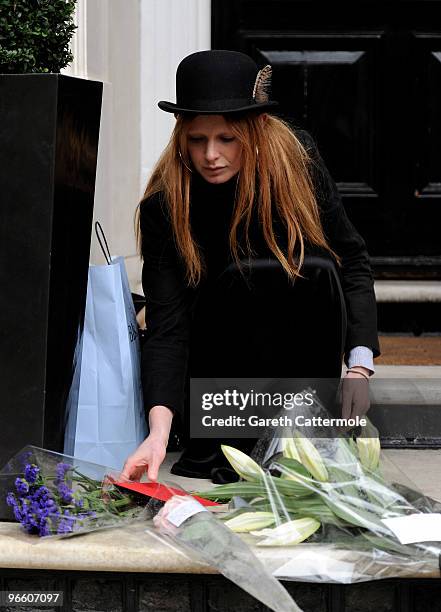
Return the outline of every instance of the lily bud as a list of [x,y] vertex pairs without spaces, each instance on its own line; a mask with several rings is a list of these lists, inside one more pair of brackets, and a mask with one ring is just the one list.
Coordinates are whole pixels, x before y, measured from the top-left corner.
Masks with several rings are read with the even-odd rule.
[[246,512],[224,522],[224,524],[230,528],[233,532],[240,533],[250,532],[254,530],[259,530],[269,526],[275,522],[275,518],[272,512],[262,512],[258,511],[256,512]]
[[380,455],[381,447],[379,437],[366,438],[368,437],[358,437],[356,441],[360,462],[366,469],[373,470],[377,469],[380,459]]
[[305,517],[307,518],[298,519],[287,522],[277,527],[270,529],[269,528],[250,532],[256,536],[265,536],[265,539],[257,543],[257,546],[283,546],[296,545],[310,537],[320,526],[320,522],[313,518]]
[[250,481],[259,481],[264,475],[262,468],[253,460],[247,455],[239,450],[229,446],[221,445],[221,448],[225,456],[236,473],[245,480]]
[[282,438],[282,451],[284,457],[296,460],[301,463],[300,455],[298,453],[294,439],[291,437],[289,438]]
[[297,435],[295,441],[296,447],[299,453],[301,462],[308,470],[315,479],[322,482],[326,482],[328,479],[328,473],[320,454],[312,443],[307,438]]

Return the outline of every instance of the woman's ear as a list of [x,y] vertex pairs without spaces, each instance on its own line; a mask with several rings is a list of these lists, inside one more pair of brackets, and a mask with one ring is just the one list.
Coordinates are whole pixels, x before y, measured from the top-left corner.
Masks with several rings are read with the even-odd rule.
[[260,114],[260,120],[265,124],[267,120],[268,116],[268,114],[267,113],[264,113]]

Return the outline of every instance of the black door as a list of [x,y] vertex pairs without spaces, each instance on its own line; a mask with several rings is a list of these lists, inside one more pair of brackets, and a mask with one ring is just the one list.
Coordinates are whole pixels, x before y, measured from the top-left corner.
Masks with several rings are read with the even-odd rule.
[[400,278],[441,278],[441,1],[426,0],[330,2],[326,0],[212,0],[212,48],[234,49],[248,53],[262,66],[269,63],[273,66],[273,97],[281,103],[280,114],[295,125],[310,131],[316,140],[322,155],[339,187],[348,214],[366,240],[377,277]]

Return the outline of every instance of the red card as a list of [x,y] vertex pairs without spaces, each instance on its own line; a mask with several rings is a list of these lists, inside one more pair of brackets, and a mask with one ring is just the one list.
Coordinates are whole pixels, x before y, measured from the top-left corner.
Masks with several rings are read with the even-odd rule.
[[[160,483],[150,482],[114,482],[118,486],[123,487],[162,501],[167,501],[174,495],[188,495],[187,493],[181,490],[166,486]],[[209,500],[204,499],[196,495],[191,495],[204,506],[216,506],[220,505],[219,503]]]

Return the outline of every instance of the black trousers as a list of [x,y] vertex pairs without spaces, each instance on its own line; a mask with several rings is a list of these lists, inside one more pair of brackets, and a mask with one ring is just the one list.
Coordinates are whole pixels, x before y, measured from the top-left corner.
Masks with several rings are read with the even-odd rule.
[[[241,273],[236,266],[229,266],[201,296],[194,310],[190,360],[190,376],[201,378],[272,378],[277,387],[277,378],[296,379],[300,392],[310,378],[319,383],[318,395],[325,406],[331,407],[340,377],[346,332],[346,310],[338,269],[334,261],[327,257],[310,256],[305,258],[301,277],[291,283],[278,262],[273,260],[253,260]],[[220,449],[220,443],[230,444],[250,454],[256,442],[256,439],[191,439],[189,431],[183,431],[186,449],[172,469],[172,473],[189,477],[212,478],[218,482],[230,479],[225,471],[227,463]],[[187,401],[187,411],[192,409]]]

